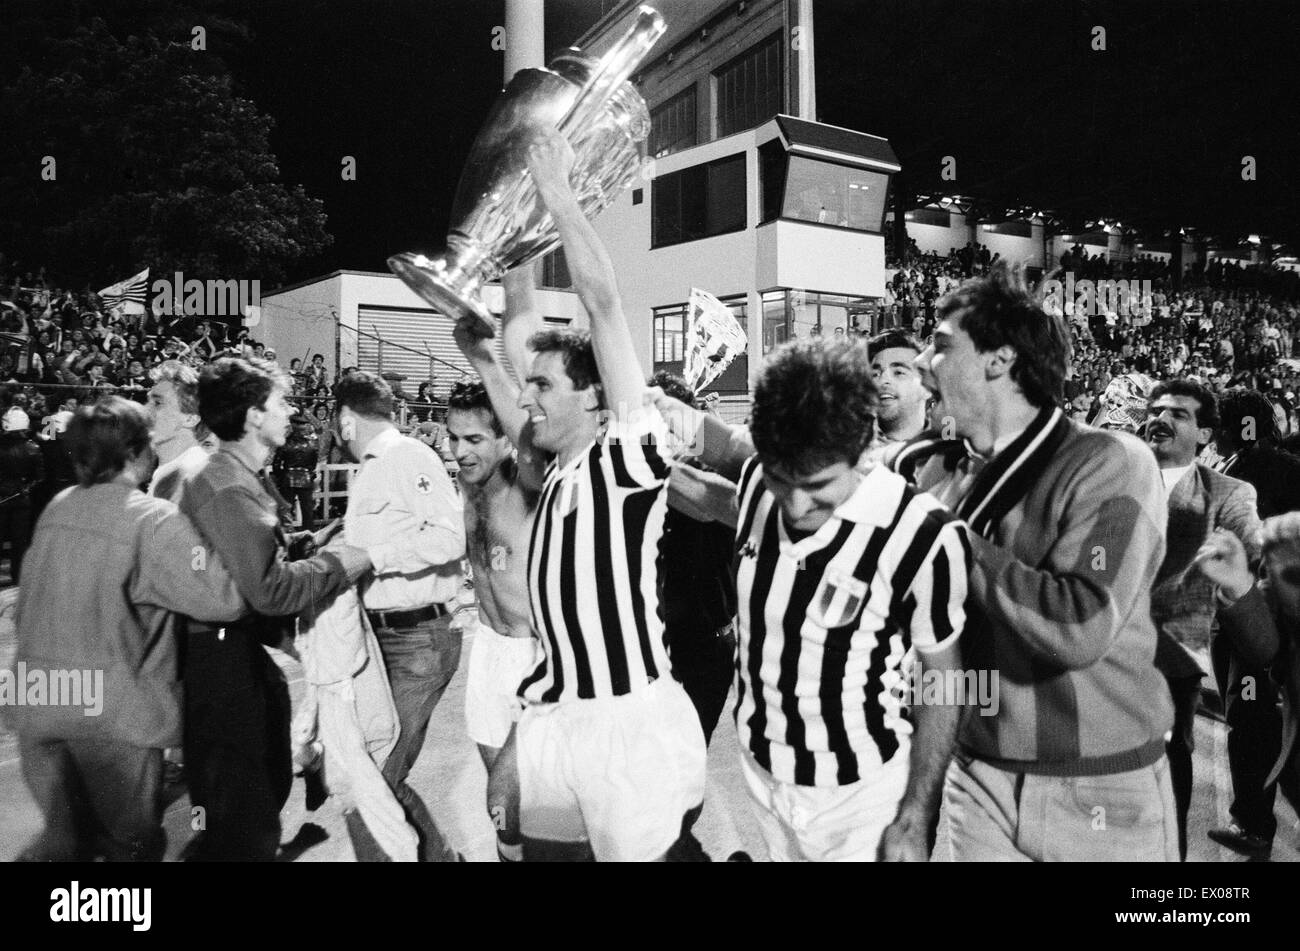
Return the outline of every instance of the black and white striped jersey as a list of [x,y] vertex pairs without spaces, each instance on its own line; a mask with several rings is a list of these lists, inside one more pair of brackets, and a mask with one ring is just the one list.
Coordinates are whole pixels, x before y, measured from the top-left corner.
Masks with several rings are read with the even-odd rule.
[[855,491],[816,532],[795,542],[788,535],[775,497],[766,487],[757,456],[746,462],[738,489],[740,518],[736,534],[739,637],[737,724],[742,745],[779,781],[806,786],[842,786],[868,777],[907,745],[913,728],[903,709],[905,662],[912,647],[924,652],[960,636],[964,623],[970,550],[965,526],[932,497],[910,488],[902,477],[880,466],[871,468]]
[[666,445],[666,430],[657,414],[648,414],[638,423],[611,422],[605,434],[561,470],[554,462],[548,470],[532,532],[527,566],[532,619],[545,651],[536,668],[524,680],[518,693],[528,701],[545,703],[623,695],[643,689],[655,678],[671,675],[658,592],[657,561],[664,528],[671,457]]

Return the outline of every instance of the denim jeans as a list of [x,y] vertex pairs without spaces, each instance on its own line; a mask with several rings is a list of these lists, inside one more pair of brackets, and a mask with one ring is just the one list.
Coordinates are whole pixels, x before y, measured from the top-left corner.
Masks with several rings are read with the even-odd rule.
[[950,764],[944,788],[944,801],[949,819],[952,860],[960,861],[1178,861],[1179,846],[1176,814],[1168,761],[1163,757],[1153,765],[1124,773],[1082,776],[1051,776],[1011,772],[959,753]]
[[[420,861],[455,861],[457,856],[444,840],[426,806],[405,780],[423,748],[430,716],[458,668],[461,650],[461,633],[451,629],[449,616],[403,628],[376,627],[375,632],[385,663],[400,727],[399,737],[383,768],[383,774],[420,838]],[[362,836],[356,826],[365,827],[359,816],[349,826],[358,861],[387,861],[368,833]]]

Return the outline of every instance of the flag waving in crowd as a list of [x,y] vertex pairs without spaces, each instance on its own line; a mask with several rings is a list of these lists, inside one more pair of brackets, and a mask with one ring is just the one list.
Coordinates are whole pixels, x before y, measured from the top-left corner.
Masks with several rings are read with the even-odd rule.
[[128,279],[100,290],[98,294],[106,310],[110,312],[119,312],[123,314],[145,314],[144,305],[149,276],[149,267]]
[[730,308],[708,292],[692,287],[689,299],[686,336],[689,345],[683,368],[683,376],[693,392],[698,393],[715,380],[747,346],[747,338],[745,330],[736,319]]

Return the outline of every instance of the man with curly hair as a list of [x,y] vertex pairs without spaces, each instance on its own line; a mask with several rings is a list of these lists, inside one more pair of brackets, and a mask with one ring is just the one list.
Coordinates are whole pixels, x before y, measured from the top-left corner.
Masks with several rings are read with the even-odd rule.
[[960,666],[958,640],[965,624],[968,541],[964,527],[933,498],[910,488],[902,477],[881,465],[858,470],[859,457],[872,440],[877,400],[868,349],[857,341],[815,339],[792,341],[769,356],[755,387],[751,438],[664,395],[655,401],[672,426],[700,452],[704,462],[726,475],[739,474],[739,527],[736,535],[739,645],[737,719],[744,775],[769,853],[777,861],[927,860],[944,768],[951,756],[962,700],[939,691],[913,693],[911,716],[903,710],[909,666],[917,683],[953,683]]

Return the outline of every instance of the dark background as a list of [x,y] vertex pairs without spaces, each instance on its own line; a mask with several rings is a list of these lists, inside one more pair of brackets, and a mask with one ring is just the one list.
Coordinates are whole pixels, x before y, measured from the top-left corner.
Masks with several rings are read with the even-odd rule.
[[[905,167],[899,184],[908,193],[940,189],[1080,216],[1117,218],[1151,232],[1186,225],[1233,244],[1253,231],[1290,243],[1300,239],[1300,207],[1294,175],[1300,167],[1300,89],[1296,68],[1300,2],[1197,0],[1141,3],[1112,0],[816,0],[819,118],[889,138]],[[271,139],[283,180],[324,201],[333,243],[324,253],[293,265],[291,280],[342,267],[381,270],[389,253],[441,244],[459,171],[483,117],[502,86],[502,53],[492,49],[492,28],[504,23],[504,3],[493,0],[215,0],[175,6],[247,23],[247,37],[210,45],[229,64],[238,91],[277,121]],[[13,75],[39,48],[31,23],[94,13],[123,31],[158,0],[4,0],[3,9],[22,12],[22,29],[0,42],[0,75]],[[548,0],[547,55],[574,41],[613,0]],[[940,182],[940,163],[947,154],[957,159],[958,182]],[[340,161],[345,154],[357,158],[357,181],[341,181]],[[1092,26],[1107,28],[1107,51],[1090,49]],[[1242,156],[1257,160],[1257,181],[1241,181]]]

